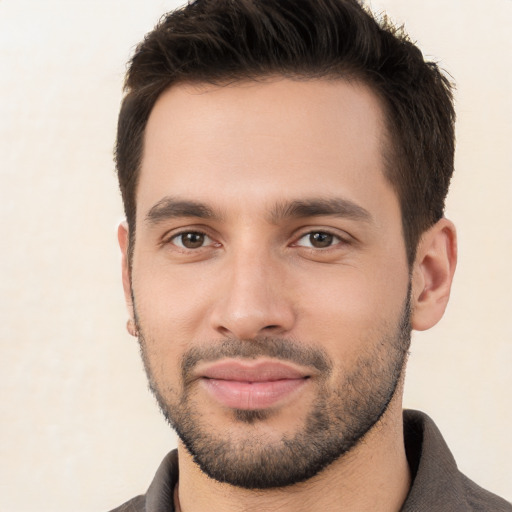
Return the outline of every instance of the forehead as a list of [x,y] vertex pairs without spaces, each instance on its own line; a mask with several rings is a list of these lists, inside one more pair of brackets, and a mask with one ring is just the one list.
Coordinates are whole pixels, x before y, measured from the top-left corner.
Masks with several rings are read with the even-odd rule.
[[271,204],[287,199],[295,200],[306,197],[343,196],[370,202],[379,196],[378,187],[390,187],[384,177],[383,147],[386,141],[382,108],[376,96],[361,83],[336,80],[293,80],[281,78],[257,82],[242,82],[223,86],[184,84],[174,86],[162,94],[154,106],[146,127],[143,156],[137,196],[138,214],[142,215],[164,196],[169,195],[193,199],[207,203],[226,202],[230,205]]

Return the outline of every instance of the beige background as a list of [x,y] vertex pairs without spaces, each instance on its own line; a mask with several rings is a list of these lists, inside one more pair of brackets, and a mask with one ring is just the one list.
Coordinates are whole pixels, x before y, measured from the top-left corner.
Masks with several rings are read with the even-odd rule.
[[[136,342],[124,332],[126,318],[119,276],[119,258],[114,231],[122,213],[111,156],[124,67],[132,47],[164,12],[177,4],[169,0],[0,0],[0,301],[1,313],[0,511],[104,511],[145,490],[162,457],[174,444],[176,439],[161,417],[146,387]],[[462,470],[482,485],[512,500],[512,397],[512,314],[510,298],[512,287],[512,156],[511,48],[512,0],[373,0],[374,9],[384,9],[405,26],[429,56],[435,56],[457,81],[458,140],[457,169],[446,213],[459,225],[460,259],[451,302],[444,320],[429,333],[414,334],[405,405],[422,409],[434,417],[450,445]]]

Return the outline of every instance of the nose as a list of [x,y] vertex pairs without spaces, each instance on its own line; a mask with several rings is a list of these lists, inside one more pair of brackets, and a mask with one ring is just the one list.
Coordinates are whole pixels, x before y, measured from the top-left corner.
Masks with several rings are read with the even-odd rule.
[[295,314],[293,305],[290,299],[291,295],[286,282],[286,273],[280,264],[262,251],[257,254],[245,252],[231,258],[226,264],[223,283],[219,288],[217,298],[211,318],[213,323],[213,328],[223,336],[246,340],[250,340],[260,336],[283,335],[292,329],[295,321]]

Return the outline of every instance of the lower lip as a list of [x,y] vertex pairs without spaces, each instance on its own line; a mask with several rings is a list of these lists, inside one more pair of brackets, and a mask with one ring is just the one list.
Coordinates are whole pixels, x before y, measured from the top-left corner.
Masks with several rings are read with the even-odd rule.
[[306,378],[275,380],[277,381],[251,382],[246,382],[203,378],[202,382],[207,391],[219,402],[224,406],[235,409],[248,410],[261,410],[275,405],[292,394],[300,389],[306,382]]

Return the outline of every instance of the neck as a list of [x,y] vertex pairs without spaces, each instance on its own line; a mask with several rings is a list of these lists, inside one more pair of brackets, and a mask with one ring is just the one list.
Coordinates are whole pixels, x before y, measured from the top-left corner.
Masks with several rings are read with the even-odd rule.
[[175,498],[177,512],[204,512],[212,510],[221,510],[225,512],[262,512],[279,510],[283,512],[312,512],[330,510],[358,512],[368,511],[395,512],[399,511],[407,495],[410,485],[410,475],[404,448],[401,393],[399,389],[382,418],[355,448],[308,481],[284,488],[259,490],[248,490],[217,482],[204,474],[193,461],[186,449],[179,445],[180,482]]

